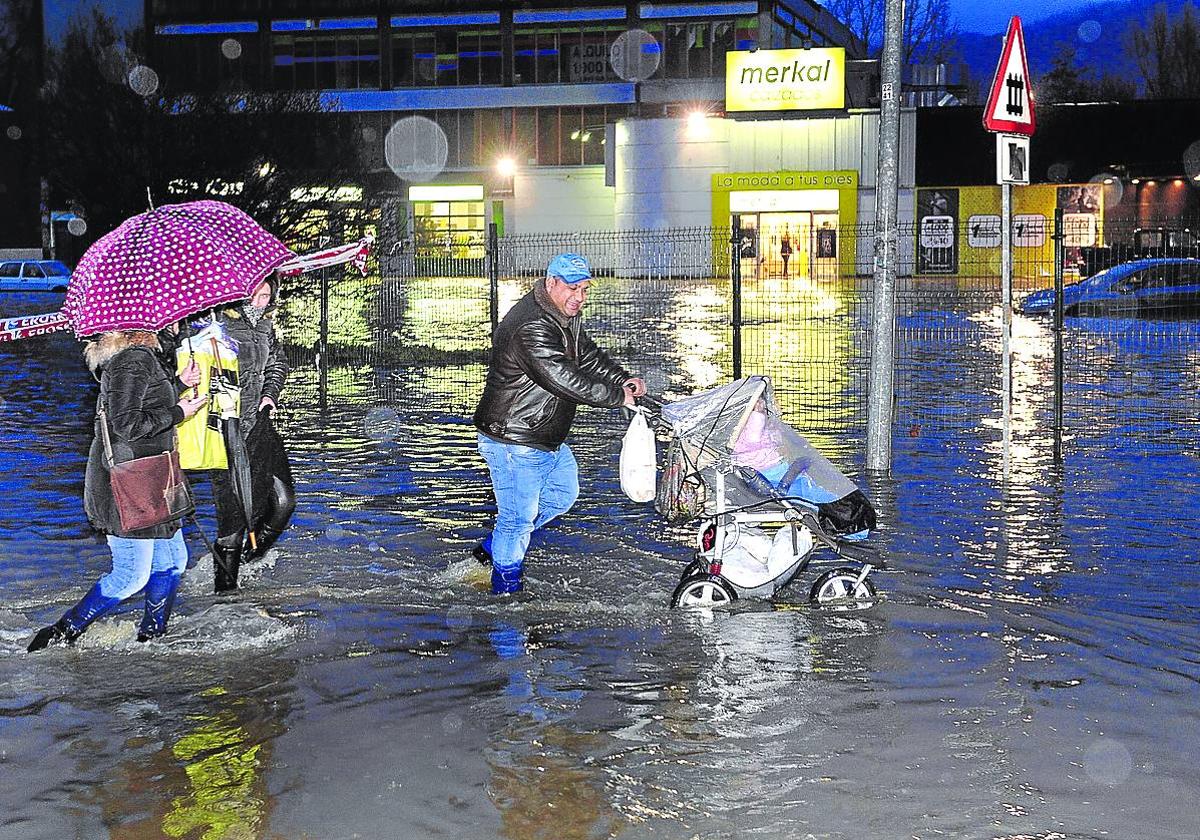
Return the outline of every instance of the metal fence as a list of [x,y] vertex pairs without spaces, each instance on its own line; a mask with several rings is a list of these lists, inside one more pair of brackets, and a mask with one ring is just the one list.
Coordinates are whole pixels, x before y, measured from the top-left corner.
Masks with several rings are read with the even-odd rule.
[[[383,243],[366,278],[340,271],[289,286],[280,324],[295,370],[293,384],[325,404],[429,406],[445,412],[470,414],[482,388],[492,326],[543,272],[550,257],[565,250],[587,255],[597,276],[584,314],[589,333],[631,370],[640,371],[654,392],[676,397],[751,373],[769,374],[789,418],[808,433],[859,435],[865,430],[874,228],[861,225],[798,235],[786,260],[775,242],[760,241],[754,230],[703,228],[482,237]],[[1200,414],[1195,374],[1200,335],[1173,297],[1124,292],[1125,303],[1139,302],[1140,312],[1114,307],[1112,313],[1067,307],[1061,366],[1054,365],[1054,320],[1018,312],[1025,295],[1054,286],[1057,242],[1067,283],[1104,265],[1187,250],[1182,240],[1147,251],[1148,233],[1110,223],[1085,229],[1049,219],[1043,229],[1014,231],[1014,266],[1013,407],[1015,436],[1042,439],[1054,423],[1055,377],[1060,375],[1068,446],[1098,440],[1150,450],[1162,445],[1162,428],[1190,428]],[[897,430],[935,443],[947,431],[970,431],[986,445],[995,437],[1000,410],[1002,295],[998,243],[992,233],[964,225],[933,231],[912,223],[901,230],[901,266],[897,286],[895,390]],[[1162,289],[1183,275],[1137,275],[1122,288]],[[1183,231],[1177,220],[1159,227]]]

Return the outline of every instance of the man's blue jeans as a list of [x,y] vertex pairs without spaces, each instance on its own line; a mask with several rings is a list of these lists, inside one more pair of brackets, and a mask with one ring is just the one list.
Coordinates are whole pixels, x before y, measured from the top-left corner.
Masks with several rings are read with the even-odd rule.
[[497,514],[490,547],[493,569],[493,592],[497,594],[519,591],[524,557],[532,532],[570,509],[579,495],[577,462],[566,443],[552,453],[524,445],[501,443],[479,433],[478,450],[488,465],[497,506]]

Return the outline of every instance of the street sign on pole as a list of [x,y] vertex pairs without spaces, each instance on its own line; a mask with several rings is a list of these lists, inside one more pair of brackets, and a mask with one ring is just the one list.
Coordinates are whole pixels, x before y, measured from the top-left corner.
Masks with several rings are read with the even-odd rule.
[[1012,421],[1012,300],[1013,261],[1012,184],[1029,184],[1029,138],[1035,131],[1035,108],[1020,17],[1014,16],[1010,21],[1004,45],[983,114],[983,125],[989,131],[998,132],[996,150],[997,181],[1001,186],[1001,306],[1002,408],[1002,473],[1005,481],[1009,479],[1011,464]]
[[1010,22],[1001,56],[991,87],[987,103],[983,113],[983,124],[987,130],[1028,136],[1033,134],[1036,126],[1035,111],[1022,27],[1019,17],[1014,16]]
[[1030,141],[1029,136],[1006,134],[996,134],[996,145],[997,183],[1002,185],[1007,184],[1029,185]]

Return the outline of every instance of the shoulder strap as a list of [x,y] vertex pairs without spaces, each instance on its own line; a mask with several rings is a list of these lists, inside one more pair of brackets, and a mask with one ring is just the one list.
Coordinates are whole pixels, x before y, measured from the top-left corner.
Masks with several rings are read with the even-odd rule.
[[105,406],[104,380],[102,374],[100,389],[100,394],[97,401],[97,417],[99,421],[100,430],[104,451],[106,463],[110,470],[114,465],[114,458],[109,428]]

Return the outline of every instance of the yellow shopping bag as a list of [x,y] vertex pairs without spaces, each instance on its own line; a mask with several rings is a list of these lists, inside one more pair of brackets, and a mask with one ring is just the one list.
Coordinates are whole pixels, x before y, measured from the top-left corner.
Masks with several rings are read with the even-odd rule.
[[228,469],[228,460],[220,422],[222,416],[240,416],[240,395],[236,352],[225,337],[219,324],[212,323],[182,342],[177,351],[177,373],[181,373],[194,359],[200,370],[200,380],[197,387],[199,393],[209,395],[209,401],[194,415],[177,426],[181,468],[186,469]]

